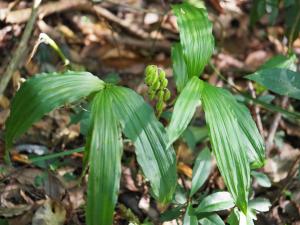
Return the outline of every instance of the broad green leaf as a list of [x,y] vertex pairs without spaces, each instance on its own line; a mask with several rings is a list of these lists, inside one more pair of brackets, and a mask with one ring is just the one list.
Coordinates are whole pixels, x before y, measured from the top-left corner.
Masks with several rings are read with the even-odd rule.
[[17,138],[27,130],[30,126],[44,115],[52,110],[65,104],[73,102],[103,88],[104,84],[100,79],[87,72],[75,72],[69,71],[61,74],[56,73],[44,74],[40,74],[27,80],[21,87],[13,99],[12,103],[10,116],[6,123],[6,148],[10,148],[14,139]]
[[94,98],[92,103],[90,137],[86,146],[88,152],[89,151],[90,171],[88,179],[88,188],[87,193],[88,197],[87,206],[87,224],[92,225],[108,225],[113,223],[113,218],[114,208],[117,201],[121,172],[121,166],[122,144],[120,125],[112,109],[112,101],[109,95],[109,90],[105,89],[97,94]]
[[245,143],[246,138],[245,133],[241,128],[238,118],[239,116],[236,112],[236,101],[230,93],[223,89],[211,86],[205,82],[202,94],[202,101],[208,126],[210,133],[210,138],[214,154],[216,158],[217,164],[225,183],[233,198],[235,203],[243,212],[247,212],[248,195],[250,184],[250,169],[248,157],[247,158],[248,143]]
[[212,25],[208,18],[206,10],[195,7],[187,3],[173,5],[173,11],[177,18],[177,22],[179,27],[180,33],[180,40],[183,52],[184,59],[186,64],[189,78],[193,76],[199,76],[210,59],[213,52],[214,44],[214,39],[212,33]]
[[225,224],[222,219],[221,219],[219,215],[215,214],[211,214],[213,215],[210,215],[206,217],[199,220],[200,224],[203,225],[225,225]]
[[185,213],[183,221],[183,225],[198,225],[198,220],[196,216],[195,215],[191,215],[191,212],[193,209],[191,205],[188,205],[187,209]]
[[208,212],[212,212],[219,211],[231,208],[234,206],[234,202],[232,197],[230,193],[228,192],[216,192],[203,198],[200,203],[196,209],[194,209],[195,214],[203,213]]
[[146,177],[151,182],[152,192],[159,201],[165,203],[171,201],[175,190],[177,181],[176,168],[176,161],[174,149],[171,147],[167,149],[167,135],[164,128],[161,123],[157,120],[151,107],[145,103],[141,96],[140,96],[133,91],[129,89],[121,87],[112,87],[111,90],[114,96],[113,103],[114,110],[119,119],[122,123],[124,127],[124,132],[126,136],[134,142],[136,149],[137,160],[143,171]]
[[297,60],[296,55],[295,56],[294,54],[289,57],[282,55],[277,55],[273,57],[270,59],[259,68],[259,70],[265,69],[276,68],[286,68],[291,70],[295,70],[295,61]]
[[245,77],[248,79],[255,81],[260,84],[264,86],[270,90],[278,94],[287,96],[300,100],[300,73],[291,70],[279,68],[273,68],[271,69],[266,69],[257,71],[257,72],[247,76]]
[[271,185],[272,185],[270,180],[266,174],[260,172],[252,171],[251,170],[251,175],[255,178],[258,184],[263,187],[271,187]]
[[196,107],[200,105],[200,95],[202,87],[202,83],[203,83],[199,78],[195,77],[193,77],[187,84],[179,96],[175,104],[174,109],[170,123],[168,128],[167,128],[169,140],[169,144],[167,145],[171,145],[184,131],[187,127],[193,116],[196,110]]
[[196,160],[194,167],[193,166],[192,185],[190,195],[190,197],[194,195],[201,187],[204,183],[208,177],[211,169],[211,157],[210,150],[207,148],[206,148],[200,152]]
[[181,45],[180,43],[176,43],[172,46],[171,53],[172,63],[173,71],[173,75],[175,79],[176,85],[178,91],[181,92],[182,90],[185,86],[188,81],[189,78],[187,72],[187,68],[184,59]]
[[257,211],[261,212],[265,212],[269,211],[269,210],[271,206],[271,204],[269,200],[265,198],[256,198],[254,199],[249,201],[249,208],[254,209]]
[[183,207],[184,207],[184,205],[180,205],[174,208],[172,208],[162,213],[160,217],[160,221],[165,222],[165,221],[169,221],[179,218],[180,214],[181,215]]
[[[248,109],[243,105],[237,102],[232,99],[234,101],[231,101],[233,112],[235,113],[236,117],[241,129],[241,133],[244,140],[244,144],[246,145],[247,154],[250,162],[251,164],[251,168],[260,168],[264,166],[265,162],[265,149],[264,142],[253,119],[252,118],[250,113]],[[225,92],[228,98],[228,100],[230,100],[232,96],[229,92]]]

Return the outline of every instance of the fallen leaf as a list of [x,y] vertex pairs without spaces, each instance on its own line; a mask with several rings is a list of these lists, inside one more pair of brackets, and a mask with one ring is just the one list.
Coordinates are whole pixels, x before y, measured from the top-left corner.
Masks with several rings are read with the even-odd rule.
[[32,225],[63,225],[66,219],[66,211],[64,207],[59,203],[50,199],[47,199],[42,206],[39,207],[35,213],[32,220]]

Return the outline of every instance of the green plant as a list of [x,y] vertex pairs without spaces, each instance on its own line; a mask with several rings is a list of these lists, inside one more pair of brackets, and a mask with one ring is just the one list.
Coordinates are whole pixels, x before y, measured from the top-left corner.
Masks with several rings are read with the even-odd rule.
[[9,160],[8,151],[12,145],[13,141],[26,131],[34,122],[40,119],[43,115],[60,106],[80,100],[84,97],[91,102],[91,121],[85,149],[85,167],[89,165],[88,197],[87,210],[87,224],[111,224],[118,191],[121,172],[122,140],[121,131],[135,143],[137,158],[146,177],[151,183],[153,196],[162,203],[166,203],[171,200],[176,187],[176,166],[175,153],[172,147],[167,148],[167,138],[165,130],[156,118],[153,111],[138,94],[129,89],[106,83],[89,73],[69,71],[61,73],[39,74],[24,83],[13,99],[10,116],[6,124],[6,159]]
[[[226,221],[231,225],[242,224],[252,224],[256,217],[256,213],[268,211],[270,204],[267,199],[251,199],[249,194],[251,190],[251,174],[261,186],[270,187],[271,183],[266,175],[252,170],[263,167],[265,160],[265,149],[263,140],[248,110],[243,104],[239,103],[229,91],[215,87],[198,78],[213,52],[213,39],[211,25],[204,9],[200,9],[187,4],[173,6],[173,10],[176,16],[180,32],[180,42],[173,45],[172,51],[173,71],[178,91],[181,92],[175,104],[170,124],[167,128],[170,145],[182,135],[192,118],[197,107],[201,105],[204,111],[213,152],[216,159],[218,168],[231,195],[226,192],[221,192],[202,197],[196,200],[192,198],[195,192],[194,188],[198,179],[194,179],[194,174],[198,174],[197,167],[193,169],[192,187],[190,191],[190,197],[174,208],[180,211],[186,206],[184,224],[225,224],[214,212],[236,206]],[[278,55],[269,60],[255,73],[246,77],[257,82],[276,93],[299,99],[299,73],[295,72],[295,55],[291,54],[287,56]],[[208,170],[202,169],[203,174],[205,178]],[[171,218],[179,217],[180,213]],[[194,209],[195,201],[198,206]]]
[[[180,43],[173,46],[173,53],[174,73],[177,77],[177,87],[181,92],[176,102],[170,124],[168,128],[169,146],[183,133],[191,119],[197,107],[202,104],[206,119],[213,151],[216,158],[218,167],[235,204],[244,215],[247,216],[250,184],[250,168],[258,168],[264,166],[264,148],[263,141],[247,108],[236,101],[231,93],[223,89],[212,86],[198,78],[209,59],[213,51],[213,45],[212,26],[209,21],[205,10],[194,7],[187,4],[173,6],[173,10],[177,17],[180,33]],[[174,72],[177,70],[186,72],[180,73]],[[177,68],[180,64],[181,68]]]
[[[184,224],[225,224],[216,212],[234,207],[227,221],[232,225],[241,224],[253,224],[257,212],[267,211],[270,203],[265,199],[251,199],[249,195],[251,187],[251,175],[263,185],[270,186],[270,181],[262,174],[252,170],[263,167],[265,160],[265,150],[263,140],[247,108],[242,104],[227,90],[210,85],[199,78],[214,51],[214,39],[212,33],[212,25],[208,19],[206,10],[184,3],[173,6],[180,31],[180,43],[175,43],[172,48],[173,72],[179,94],[175,104],[170,123],[166,130],[156,118],[152,108],[137,94],[132,90],[105,82],[90,73],[69,71],[61,73],[38,74],[24,83],[13,99],[11,113],[6,125],[6,161],[10,160],[8,150],[12,147],[13,141],[26,131],[31,125],[45,114],[56,108],[84,98],[91,103],[91,111],[89,115],[89,128],[85,149],[84,168],[89,167],[87,214],[87,224],[112,224],[114,208],[117,200],[121,170],[122,142],[122,132],[134,143],[138,162],[145,176],[150,182],[153,196],[162,203],[173,201],[175,207],[161,216],[164,221],[177,218],[184,212]],[[199,197],[196,193],[202,187],[209,175],[211,154],[208,148],[203,149],[197,158],[193,169],[192,188],[179,197],[177,196],[180,186],[176,189],[177,180],[176,171],[176,161],[173,143],[183,134],[190,122],[198,106],[204,110],[210,142],[217,164],[228,190],[209,194],[203,194]],[[290,70],[296,57],[291,55],[274,57],[254,74],[247,77],[260,83],[276,93],[283,94],[298,98],[299,84],[296,72]],[[149,88],[150,98],[157,98],[157,114],[160,115],[163,109],[162,104],[170,98],[164,71],[152,65],[147,67],[145,81]],[[270,78],[270,73],[278,73],[287,85],[279,85],[279,80]],[[268,107],[299,118],[298,114],[265,104]]]

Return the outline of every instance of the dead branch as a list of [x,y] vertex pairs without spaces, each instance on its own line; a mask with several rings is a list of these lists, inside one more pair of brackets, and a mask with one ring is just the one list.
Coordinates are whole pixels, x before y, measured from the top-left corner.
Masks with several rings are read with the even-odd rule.
[[[273,143],[275,135],[281,119],[281,113],[276,113],[276,115],[274,117],[273,122],[270,128],[268,136],[266,142],[266,149],[267,155],[268,155],[273,146]],[[287,105],[288,101],[288,97],[286,96],[284,97],[283,98],[281,104],[281,105],[284,109]]]
[[[264,131],[260,115],[260,109],[258,105],[254,105],[254,112],[255,120],[257,124],[260,134],[261,132],[262,137],[264,137]],[[252,82],[249,81],[248,83],[248,87],[250,91],[251,95],[252,98],[256,98],[256,95]]]
[[[90,2],[88,2],[85,0],[77,0],[75,1],[63,0],[59,2],[52,2],[44,4],[40,6],[38,12],[39,18],[41,18],[45,17],[54,13],[60,12],[76,8],[82,8],[87,6],[91,6]],[[6,19],[5,18],[6,23],[15,23],[17,24],[26,22],[30,17],[31,13],[31,9],[29,8],[25,8],[27,9],[22,9],[8,12]]]
[[0,81],[0,96],[3,94],[12,76],[19,66],[20,66],[21,60],[28,46],[28,41],[31,36],[32,31],[38,14],[38,9],[41,2],[41,0],[34,0],[33,6],[31,12],[30,17],[24,31],[23,35],[22,35],[20,43],[15,51],[11,60],[3,75],[1,76]]

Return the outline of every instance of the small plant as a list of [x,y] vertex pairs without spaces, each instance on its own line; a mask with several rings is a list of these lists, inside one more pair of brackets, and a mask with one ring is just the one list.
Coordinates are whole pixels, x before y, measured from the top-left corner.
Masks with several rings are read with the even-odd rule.
[[[122,133],[134,142],[138,162],[145,176],[150,182],[152,189],[151,193],[161,204],[173,201],[174,207],[162,215],[163,221],[177,218],[184,213],[184,224],[224,224],[223,220],[218,216],[217,211],[233,208],[227,222],[232,225],[253,224],[257,212],[266,211],[270,205],[267,199],[251,198],[251,175],[263,185],[271,186],[265,175],[254,170],[262,167],[265,162],[265,149],[263,140],[248,109],[242,104],[227,90],[210,85],[199,77],[210,59],[214,49],[214,39],[212,33],[212,26],[205,10],[185,3],[173,6],[180,32],[180,43],[175,43],[172,48],[173,72],[179,94],[175,104],[169,126],[165,129],[155,116],[153,109],[133,90],[105,82],[90,73],[70,71],[59,73],[38,74],[24,83],[13,99],[10,116],[6,124],[6,160],[9,161],[9,150],[16,139],[45,114],[58,107],[80,100],[84,98],[91,103],[90,122],[85,149],[84,168],[89,168],[87,209],[86,214],[87,224],[112,225],[121,172],[122,142]],[[210,194],[197,195],[198,190],[202,187],[209,175],[211,164],[211,151],[207,148],[201,151],[194,164],[191,190],[187,191],[181,201],[176,201],[176,187],[177,181],[175,152],[172,144],[184,133],[198,106],[201,106],[204,112],[213,154],[228,191],[220,191]],[[263,85],[275,92],[299,99],[299,74],[293,70],[295,55],[276,56],[255,73],[246,77]],[[158,118],[161,114],[165,103],[170,97],[170,92],[167,88],[168,81],[165,77],[165,72],[153,65],[146,67],[145,83],[149,86],[149,98],[157,100],[156,107]],[[278,74],[279,78],[274,79],[273,74]]]
[[[172,200],[176,185],[176,164],[175,153],[172,147],[167,148],[167,136],[164,128],[156,118],[153,111],[138,94],[127,88],[117,86],[104,82],[88,72],[80,72],[69,71],[60,73],[39,74],[25,82],[17,93],[12,103],[11,113],[6,125],[6,150],[11,148],[13,140],[21,135],[36,121],[48,112],[67,103],[71,103],[85,97],[91,101],[91,123],[85,149],[85,167],[89,166],[87,211],[87,224],[112,224],[114,208],[117,200],[121,171],[122,142],[121,131],[134,142],[138,160],[146,177],[151,183],[153,196],[162,203],[166,203]],[[6,159],[10,159],[7,152]]]

